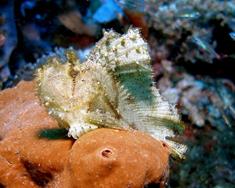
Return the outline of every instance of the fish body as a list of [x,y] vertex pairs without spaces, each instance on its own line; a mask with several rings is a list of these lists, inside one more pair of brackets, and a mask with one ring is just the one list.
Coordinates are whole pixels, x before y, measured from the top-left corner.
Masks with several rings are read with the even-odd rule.
[[56,118],[60,126],[68,129],[68,136],[78,139],[82,135],[89,131],[102,127],[143,131],[151,135],[155,138],[163,141],[169,145],[173,153],[181,158],[187,147],[170,139],[175,136],[175,132],[182,132],[183,126],[174,106],[170,105],[167,101],[163,100],[157,89],[153,86],[152,73],[147,43],[141,37],[138,29],[129,29],[126,34],[120,35],[112,31],[105,32],[103,38],[97,43],[85,62],[81,63],[77,57],[75,51],[70,49],[64,52],[66,58],[65,62],[56,56],[48,58],[46,64],[42,65],[37,71],[36,75],[38,95],[44,105],[48,110],[49,114]]

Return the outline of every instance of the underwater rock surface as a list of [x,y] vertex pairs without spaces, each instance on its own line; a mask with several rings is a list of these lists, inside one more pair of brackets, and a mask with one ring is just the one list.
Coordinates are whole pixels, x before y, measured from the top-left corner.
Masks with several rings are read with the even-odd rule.
[[154,184],[164,187],[168,173],[168,166],[169,148],[163,143],[143,133],[136,131],[129,131],[110,129],[99,129],[86,134],[79,139],[75,141],[71,139],[54,139],[52,140],[40,137],[39,132],[44,129],[52,128],[58,128],[57,122],[51,118],[40,104],[38,99],[35,94],[34,83],[22,81],[15,88],[3,90],[0,94],[0,186],[11,188],[22,187],[86,187],[110,187],[121,188],[125,187],[138,188]]

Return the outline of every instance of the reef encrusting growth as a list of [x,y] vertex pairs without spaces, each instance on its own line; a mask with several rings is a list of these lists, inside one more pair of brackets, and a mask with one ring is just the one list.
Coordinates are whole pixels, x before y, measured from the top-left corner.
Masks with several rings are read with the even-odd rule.
[[98,129],[81,136],[79,140],[67,139],[50,139],[39,137],[41,130],[58,130],[58,125],[56,120],[51,117],[40,103],[34,89],[36,83],[22,81],[14,88],[3,90],[0,94],[0,183],[0,187],[15,188],[38,188],[42,187],[49,188],[62,188],[66,187],[83,188],[108,188],[112,187],[119,188],[127,187],[134,188],[142,188],[154,185],[164,187],[168,174],[168,169],[169,147],[164,143],[142,132],[110,129]]
[[164,101],[158,91],[153,85],[152,76],[152,72],[150,64],[150,58],[147,45],[140,35],[138,30],[134,29],[130,29],[127,33],[121,36],[113,31],[105,32],[103,37],[97,44],[85,62],[81,64],[74,50],[67,49],[64,54],[64,59],[59,53],[44,59],[47,62],[36,72],[37,88],[39,97],[48,110],[49,114],[56,118],[60,125],[68,129],[68,135],[76,139],[88,131],[103,127],[140,130],[148,133],[154,137],[167,143],[170,147],[172,153],[180,157],[185,151],[185,146],[170,140],[175,136],[175,132],[182,132],[183,128],[175,108],[166,101]]

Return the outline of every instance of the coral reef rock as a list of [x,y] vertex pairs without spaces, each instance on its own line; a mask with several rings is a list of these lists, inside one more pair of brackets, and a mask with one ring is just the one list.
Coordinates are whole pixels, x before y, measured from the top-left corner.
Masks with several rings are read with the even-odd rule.
[[97,187],[110,187],[121,188],[125,187],[138,188],[159,183],[163,188],[168,174],[168,167],[169,147],[163,142],[159,141],[144,133],[136,131],[131,131],[112,129],[98,129],[85,134],[76,140],[66,138],[54,139],[43,138],[38,135],[40,131],[46,129],[58,128],[57,122],[48,115],[44,107],[41,106],[38,99],[35,94],[35,83],[22,81],[14,88],[5,90],[0,93],[0,187],[14,188],[21,187],[27,188],[28,187],[77,187],[82,188]]

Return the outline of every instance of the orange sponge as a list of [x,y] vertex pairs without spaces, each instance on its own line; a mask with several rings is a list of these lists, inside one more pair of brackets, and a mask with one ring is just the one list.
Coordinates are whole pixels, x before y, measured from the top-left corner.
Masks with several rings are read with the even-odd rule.
[[51,140],[44,138],[39,138],[38,133],[43,129],[54,128],[58,127],[57,122],[48,115],[46,111],[41,105],[34,91],[34,82],[20,82],[17,87],[0,92],[0,187],[3,186],[10,188],[25,187],[52,187],[60,188],[64,187],[93,188],[108,188],[112,187],[119,188],[141,188],[148,184],[154,183],[159,184],[163,187],[168,174],[168,165],[169,149],[165,144],[144,133],[136,131],[129,131],[110,129],[98,129],[84,135],[76,141],[71,139],[63,139]]

